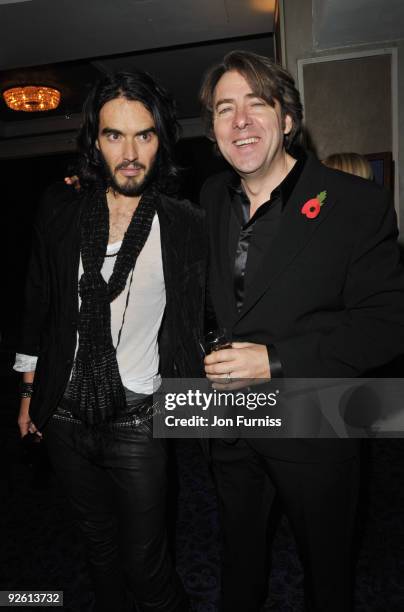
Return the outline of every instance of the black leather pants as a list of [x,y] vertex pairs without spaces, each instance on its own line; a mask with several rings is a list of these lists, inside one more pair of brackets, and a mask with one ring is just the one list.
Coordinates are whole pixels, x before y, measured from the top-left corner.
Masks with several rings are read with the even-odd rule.
[[[164,440],[153,439],[151,418],[139,421],[138,416],[131,416],[129,403],[129,414],[112,425],[110,435],[95,453],[83,442],[80,435],[83,425],[66,411],[59,409],[51,419],[44,432],[44,436],[49,452],[50,459],[72,505],[86,544],[96,602],[94,610],[98,612],[121,612],[133,609],[133,600],[139,612],[185,612],[189,609],[185,593],[168,554],[166,532],[166,514],[167,458]],[[139,400],[131,403],[139,414]]]

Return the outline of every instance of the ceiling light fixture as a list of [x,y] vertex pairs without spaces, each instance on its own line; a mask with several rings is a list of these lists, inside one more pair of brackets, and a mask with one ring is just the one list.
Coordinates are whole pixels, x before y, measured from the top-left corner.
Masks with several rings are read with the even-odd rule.
[[3,92],[3,97],[6,103],[9,108],[16,111],[33,112],[49,111],[57,108],[60,102],[61,97],[60,92],[56,89],[44,86],[29,85],[31,86],[15,87],[8,89]]

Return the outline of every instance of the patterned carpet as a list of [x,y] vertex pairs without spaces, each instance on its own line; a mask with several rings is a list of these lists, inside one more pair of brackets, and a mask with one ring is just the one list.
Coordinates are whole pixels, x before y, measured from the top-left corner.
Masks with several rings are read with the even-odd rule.
[[[24,462],[14,422],[16,412],[15,391],[16,379],[8,375],[0,378],[3,389],[1,407],[1,452],[2,500],[0,512],[1,536],[1,560],[0,589],[64,590],[64,610],[75,612],[90,612],[92,605],[91,587],[86,568],[83,551],[62,492],[58,487],[44,457],[38,457],[36,464],[29,466]],[[390,440],[371,441],[367,450],[366,468],[364,472],[359,527],[355,612],[403,612],[404,605],[404,440]],[[176,556],[178,570],[192,599],[194,612],[217,612],[219,586],[219,531],[216,502],[212,482],[197,443],[191,440],[181,440],[175,448],[179,477],[178,514],[176,534]],[[302,573],[287,521],[282,519],[274,543],[270,595],[264,612],[302,612]]]

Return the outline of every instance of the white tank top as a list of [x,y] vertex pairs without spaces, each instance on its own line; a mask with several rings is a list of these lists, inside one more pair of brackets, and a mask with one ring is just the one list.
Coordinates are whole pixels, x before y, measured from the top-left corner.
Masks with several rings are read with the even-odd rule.
[[[130,289],[130,294],[120,341],[117,351],[117,359],[122,382],[125,387],[137,393],[150,394],[160,386],[161,380],[158,372],[159,366],[158,335],[165,307],[166,299],[162,261],[159,223],[157,214],[155,214],[149,236],[137,260]],[[111,327],[113,343],[116,347],[125,309],[131,276],[130,272],[124,291],[111,303]],[[122,243],[108,244],[107,253],[101,272],[107,282],[113,269],[117,254]],[[35,371],[37,356],[17,354],[14,369],[21,372]],[[81,258],[78,279],[83,273]]]

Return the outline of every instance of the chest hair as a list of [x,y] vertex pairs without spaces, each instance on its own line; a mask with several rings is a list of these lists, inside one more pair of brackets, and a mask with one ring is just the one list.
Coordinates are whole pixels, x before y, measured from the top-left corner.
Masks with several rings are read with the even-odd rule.
[[125,208],[109,207],[109,239],[107,243],[112,244],[123,240],[126,231],[129,225],[132,218],[134,212],[134,208]]

